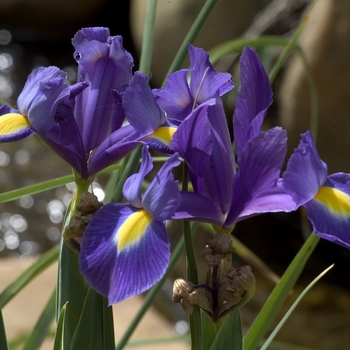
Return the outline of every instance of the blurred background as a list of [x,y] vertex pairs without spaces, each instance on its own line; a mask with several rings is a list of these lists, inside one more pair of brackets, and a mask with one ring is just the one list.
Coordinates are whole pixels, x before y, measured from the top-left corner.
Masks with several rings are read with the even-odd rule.
[[[81,27],[103,26],[109,28],[111,35],[123,35],[125,48],[133,55],[137,70],[141,44],[146,0],[121,1],[116,7],[113,0],[81,0],[77,1],[59,0],[1,0],[0,5],[0,98],[13,106],[30,72],[38,66],[55,65],[66,71],[71,82],[76,80],[76,67],[71,39]],[[321,157],[329,166],[330,173],[341,171],[350,172],[350,97],[350,0],[317,0],[300,41],[317,89],[319,125],[317,143]],[[312,349],[346,349],[350,341],[350,277],[349,273],[350,251],[325,241],[321,241],[312,256],[290,301],[297,297],[299,289],[331,264],[336,265],[309,294],[280,333],[278,339]],[[70,185],[0,205],[0,258],[20,258],[41,254],[59,242],[61,224],[74,187]],[[203,31],[194,44],[208,50],[225,41],[240,37],[254,37],[262,35],[280,35],[287,38],[292,36],[304,15],[313,3],[309,0],[219,0]],[[302,211],[289,214],[267,214],[239,223],[233,233],[275,272],[280,275],[300,248],[310,229]],[[16,143],[0,145],[0,193],[70,174],[70,169],[62,160],[32,137]],[[289,154],[297,146],[300,134],[310,127],[310,91],[299,56],[291,54],[273,84],[275,97],[266,120],[272,125],[281,125],[289,131]],[[151,79],[152,87],[160,86],[178,48],[205,1],[201,0],[159,0]],[[248,327],[274,285],[257,272],[258,288],[255,296],[242,310],[244,325]],[[157,303],[174,325],[187,319],[178,306],[171,303],[172,281],[169,281]],[[266,68],[272,67],[282,49],[271,47],[258,50]],[[95,193],[103,200],[103,186],[107,179],[106,175],[97,177],[94,185]],[[194,238],[200,251],[209,235],[200,231]],[[179,229],[175,224],[170,226],[172,245],[178,240]],[[174,278],[185,276],[184,259],[174,274]],[[240,84],[236,67],[232,72],[236,90]],[[227,107],[229,122],[234,108],[234,97]],[[216,69],[223,70],[230,66],[224,59]],[[239,265],[246,263],[237,257],[235,263]]]

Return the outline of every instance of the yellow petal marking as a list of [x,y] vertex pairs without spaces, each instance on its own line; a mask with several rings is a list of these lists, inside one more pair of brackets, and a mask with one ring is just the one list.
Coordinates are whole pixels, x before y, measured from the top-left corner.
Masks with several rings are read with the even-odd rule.
[[26,128],[26,127],[30,126],[28,119],[24,116],[20,114],[16,113],[10,113],[2,116],[0,116],[0,135],[8,135],[16,133],[21,130]]
[[152,217],[143,209],[134,213],[128,217],[126,221],[122,224],[118,231],[116,238],[118,243],[118,250],[122,250],[129,245],[137,241],[141,238],[147,227],[152,220]]
[[177,128],[173,127],[163,126],[164,127],[160,127],[157,129],[151,134],[147,136],[147,138],[152,137],[157,139],[169,146],[175,132],[176,132]]
[[321,187],[316,195],[314,199],[319,201],[326,205],[330,209],[335,213],[342,215],[350,215],[350,197],[345,193],[337,189],[328,187]]

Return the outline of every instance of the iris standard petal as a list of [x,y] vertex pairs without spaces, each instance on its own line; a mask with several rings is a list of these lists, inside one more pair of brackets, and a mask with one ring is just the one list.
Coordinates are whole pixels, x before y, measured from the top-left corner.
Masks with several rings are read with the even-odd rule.
[[[229,227],[234,224],[245,209],[253,204],[254,200],[273,194],[278,190],[277,185],[278,180],[284,160],[287,148],[286,142],[287,138],[286,131],[277,127],[261,133],[247,143],[241,156],[238,170],[234,179],[233,197],[232,204],[229,211],[225,225]],[[284,206],[277,208],[273,211],[285,211]]]
[[126,115],[126,117],[129,122],[137,131],[150,134],[156,130],[160,126],[165,123],[166,119],[164,111],[158,106],[153,95],[149,85],[147,76],[140,72],[135,72],[135,73],[128,87],[123,95],[123,105]]
[[26,83],[22,91],[17,100],[17,103],[20,114],[27,117],[32,128],[44,138],[46,138],[48,133],[56,123],[55,116],[59,104],[64,103],[68,103],[70,92],[69,87],[65,80],[67,74],[56,67],[50,67],[44,68],[42,67],[35,70],[29,75]]
[[168,76],[165,88],[159,89],[153,89],[152,91],[155,97],[157,102],[167,114],[167,118],[182,122],[193,109],[193,103],[194,101],[189,89],[188,80],[187,82],[188,70],[184,69],[173,73]]
[[153,167],[151,154],[150,156],[146,145],[144,145],[142,151],[142,159],[140,168],[139,172],[132,175],[125,181],[123,188],[123,195],[126,200],[133,206],[138,208],[142,208],[142,202],[141,191],[142,183],[146,175],[151,171]]
[[120,36],[110,37],[108,28],[85,28],[77,32],[72,42],[76,50],[75,57],[79,65],[79,81],[87,81],[90,86],[77,97],[76,112],[76,119],[81,133],[85,148],[91,150],[97,147],[105,138],[111,128],[113,112],[113,104],[114,100],[112,90],[117,88],[129,82],[132,76],[132,71],[133,61],[131,55],[122,47],[122,39]]
[[84,232],[79,259],[80,269],[90,286],[100,293],[108,297],[109,304],[114,304],[148,289],[162,277],[168,264],[170,252],[164,224],[155,221],[143,210],[137,210],[131,206],[120,204],[107,204],[97,212]]
[[234,85],[231,80],[231,75],[228,73],[218,73],[213,67],[209,59],[209,54],[202,49],[189,45],[189,52],[191,67],[190,74],[191,72],[190,87],[191,94],[197,106],[198,105],[217,95],[221,96],[229,91],[233,89]]
[[301,136],[301,142],[288,161],[287,168],[283,175],[283,186],[290,193],[297,205],[303,205],[314,197],[327,178],[327,166],[320,158],[310,132],[307,132]]
[[265,116],[268,108],[272,103],[272,90],[270,86],[269,79],[259,58],[255,51],[248,46],[243,52],[240,61],[240,71],[241,85],[238,94],[235,111],[233,117],[234,138],[237,151],[238,159],[246,143],[251,139],[259,134]]
[[149,214],[158,221],[162,222],[170,218],[178,206],[180,201],[180,197],[178,185],[178,182],[174,180],[174,177],[172,173],[172,169],[180,164],[178,158],[178,154],[175,153],[165,162],[154,178],[144,194],[142,201],[142,205]]
[[11,113],[0,116],[0,142],[10,142],[20,140],[29,136],[35,133],[30,126],[28,119],[22,115],[18,113]]

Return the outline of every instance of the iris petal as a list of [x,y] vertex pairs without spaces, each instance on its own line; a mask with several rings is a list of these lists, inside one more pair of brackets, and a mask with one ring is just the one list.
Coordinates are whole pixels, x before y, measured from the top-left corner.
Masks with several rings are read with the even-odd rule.
[[283,185],[293,198],[297,205],[303,205],[314,197],[317,193],[320,187],[325,183],[327,176],[327,167],[320,158],[310,132],[308,132],[304,134],[303,133],[301,141],[298,147],[294,152],[288,162],[287,168],[283,175]]
[[255,51],[248,46],[243,52],[240,61],[240,72],[241,84],[236,103],[236,107],[233,118],[234,132],[234,136],[238,157],[239,158],[246,143],[251,139],[259,134],[265,116],[268,108],[272,102],[272,90],[270,86],[269,79],[259,58]]
[[[328,205],[335,202],[333,198],[326,201],[316,199],[312,200],[305,204],[305,208],[307,209],[308,217],[316,234],[322,238],[338,244],[346,248],[350,249],[350,222],[349,203],[350,199],[348,196],[346,204],[339,213],[339,204],[337,208]],[[335,193],[331,194],[328,190],[328,195],[334,195]]]
[[16,141],[24,138],[33,134],[35,132],[31,128],[28,119],[22,115],[17,113],[10,113],[4,115],[0,117],[0,142],[7,142]]
[[135,207],[140,208],[142,207],[141,189],[142,183],[146,175],[151,171],[153,167],[152,163],[152,159],[147,149],[147,146],[144,145],[142,151],[142,160],[139,172],[132,175],[126,180],[123,189],[123,195],[127,201]]
[[144,195],[142,202],[143,207],[152,215],[152,217],[161,222],[167,220],[174,212],[179,205],[180,199],[178,184],[174,179],[172,172],[172,169],[180,164],[177,152],[166,161],[150,184]]
[[164,273],[168,263],[170,252],[164,224],[154,221],[145,210],[138,210],[128,205],[110,203],[101,208],[95,215],[84,232],[79,259],[81,273],[84,275],[90,286],[103,295],[108,296],[109,304],[117,303],[133,295],[138,294],[148,289],[161,278]]
[[[287,147],[286,144],[287,139],[286,132],[280,128],[274,128],[262,133],[247,143],[241,156],[241,161],[234,180],[233,199],[227,218],[226,226],[230,226],[239,220],[240,215],[249,207],[254,208],[254,201],[264,197],[278,194],[279,190],[277,186]],[[273,211],[287,211],[283,206],[275,208]],[[261,213],[265,206],[257,206],[256,209],[261,208],[255,214]],[[272,211],[270,207],[265,207],[268,211]],[[282,203],[275,200],[275,204]]]

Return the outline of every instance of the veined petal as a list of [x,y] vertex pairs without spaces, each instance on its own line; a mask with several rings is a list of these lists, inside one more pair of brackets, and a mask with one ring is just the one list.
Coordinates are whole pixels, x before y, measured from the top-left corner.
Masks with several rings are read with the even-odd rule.
[[90,159],[89,166],[89,172],[90,176],[95,174],[101,170],[114,163],[120,160],[135,149],[142,143],[139,140],[145,135],[138,133],[131,125],[127,125],[115,131],[111,134],[94,150]]
[[108,297],[109,304],[114,304],[134,295],[139,294],[148,289],[162,277],[168,264],[170,252],[164,224],[154,221],[145,210],[137,210],[131,206],[110,203],[101,208],[93,218],[84,232],[79,259],[81,273],[85,276],[90,286],[100,293]]
[[[286,143],[287,140],[286,131],[279,128],[274,128],[262,133],[261,133],[247,143],[241,156],[238,170],[234,179],[233,200],[227,218],[225,225],[229,227],[233,225],[238,219],[245,209],[249,207],[254,200],[272,195],[278,194],[279,190],[277,186],[279,177],[284,160],[287,148]],[[284,205],[280,208],[276,207],[274,211],[285,211]]]
[[123,195],[126,200],[133,206],[138,208],[142,208],[142,204],[141,191],[142,183],[146,175],[151,171],[153,167],[151,155],[149,153],[146,145],[144,145],[142,151],[142,159],[140,168],[139,172],[132,175],[125,181],[123,189]]
[[180,164],[177,153],[175,153],[165,162],[149,186],[144,195],[142,201],[143,206],[152,217],[161,222],[162,222],[170,218],[178,206],[180,201],[180,197],[178,185],[178,182],[174,180],[174,177],[172,173],[172,169]]
[[327,165],[321,160],[319,156],[311,134],[310,132],[307,132],[301,136],[301,142],[290,158],[288,162],[287,168],[283,175],[283,186],[293,198],[297,205],[302,205],[314,198],[320,187],[325,183],[327,176]]
[[316,234],[323,238],[347,248],[350,249],[350,174],[337,173],[328,177],[324,185],[319,190],[314,198],[305,204],[310,221]]
[[168,76],[165,88],[159,89],[153,89],[152,91],[155,97],[157,102],[167,114],[167,118],[179,121],[183,121],[192,110],[194,106],[193,105],[193,97],[191,96],[187,80],[188,70],[184,69],[173,73]]
[[189,45],[189,52],[191,67],[190,74],[191,72],[190,86],[190,90],[196,106],[217,95],[221,96],[232,89],[233,89],[234,85],[231,80],[231,75],[228,73],[218,73],[213,67],[209,59],[209,54],[202,49]]
[[199,194],[192,192],[186,192],[180,191],[180,203],[176,210],[171,217],[172,220],[191,220],[205,222],[220,226],[224,223],[225,217],[220,208],[207,198]]
[[248,47],[243,52],[240,61],[240,72],[241,84],[236,103],[236,107],[233,118],[234,136],[238,159],[246,143],[251,139],[259,134],[267,109],[272,103],[272,90],[270,86],[269,80],[263,66],[254,50]]
[[18,109],[22,115],[27,117],[32,128],[45,139],[49,131],[56,125],[56,121],[55,117],[59,104],[68,104],[69,100],[70,90],[68,85],[65,80],[67,74],[56,67],[49,67],[45,68],[41,67],[32,72],[28,77],[27,81],[22,91],[17,100]]
[[152,91],[148,83],[148,78],[140,72],[136,72],[130,82],[129,86],[123,95],[123,105],[126,115],[126,117],[129,122],[137,131],[148,134],[152,133],[160,126],[165,123],[166,119],[164,111],[158,106],[152,93]]
[[117,88],[129,82],[132,76],[132,72],[133,60],[130,54],[123,48],[121,36],[110,37],[108,28],[84,28],[77,32],[72,41],[76,51],[74,55],[79,65],[79,81],[86,81],[90,85],[77,97],[76,110],[76,119],[80,130],[85,148],[90,151],[94,149],[104,140],[111,129],[113,116],[113,104],[114,100],[112,90]]
[[18,113],[11,113],[0,116],[0,142],[10,142],[19,140],[29,136],[33,134],[34,132],[31,127],[27,118],[22,115]]

